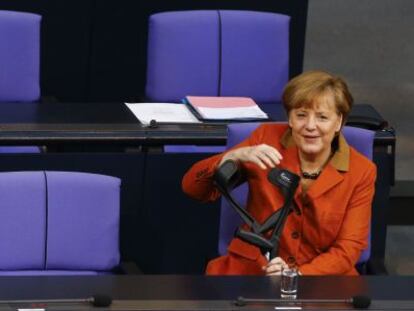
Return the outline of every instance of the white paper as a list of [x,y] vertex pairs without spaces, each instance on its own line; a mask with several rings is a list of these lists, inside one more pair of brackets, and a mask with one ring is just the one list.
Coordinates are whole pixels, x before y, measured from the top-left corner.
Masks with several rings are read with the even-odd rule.
[[141,123],[145,125],[149,124],[151,120],[155,120],[158,123],[201,123],[191,112],[185,104],[161,103],[125,103],[126,105],[132,112]]
[[266,119],[268,118],[267,114],[262,111],[258,106],[250,106],[248,107],[240,107],[222,108],[200,107],[196,107],[196,108],[201,116],[206,119],[218,119],[216,120],[224,119],[222,120],[229,119],[250,119],[248,118],[257,119]]

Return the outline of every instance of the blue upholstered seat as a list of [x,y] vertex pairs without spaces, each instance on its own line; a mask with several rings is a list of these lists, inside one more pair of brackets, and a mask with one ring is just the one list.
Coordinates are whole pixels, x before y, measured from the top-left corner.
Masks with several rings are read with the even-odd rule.
[[89,173],[42,171],[24,171],[20,172],[6,172],[0,173],[0,213],[2,221],[0,228],[0,275],[78,275],[107,273],[118,266],[120,257],[119,250],[119,218],[120,196],[120,179],[113,177]]
[[[200,10],[157,13],[151,16],[149,22],[147,68],[146,97],[152,102],[180,102],[186,95],[203,96],[244,96],[253,98],[259,104],[280,102],[282,91],[289,78],[289,29],[290,17],[278,13],[227,10]],[[165,146],[165,152],[219,152],[224,150],[223,145],[212,148],[200,148],[193,146]]]
[[[36,14],[10,11],[0,11],[0,102],[24,102],[31,102],[39,100],[40,96],[40,28],[41,16]],[[0,153],[39,153],[41,148],[34,146],[0,146]]]

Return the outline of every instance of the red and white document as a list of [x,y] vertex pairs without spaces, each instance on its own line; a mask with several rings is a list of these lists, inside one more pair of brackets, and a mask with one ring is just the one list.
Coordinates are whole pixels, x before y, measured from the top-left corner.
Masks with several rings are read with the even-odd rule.
[[267,114],[261,110],[259,106],[255,103],[253,99],[248,97],[220,97],[198,96],[187,96],[184,101],[194,110],[200,119],[205,120],[251,120],[268,119]]

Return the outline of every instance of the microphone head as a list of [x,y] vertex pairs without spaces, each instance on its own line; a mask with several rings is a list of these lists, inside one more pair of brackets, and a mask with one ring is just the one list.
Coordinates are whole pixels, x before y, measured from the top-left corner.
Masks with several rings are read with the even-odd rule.
[[151,119],[148,127],[151,128],[157,128],[158,126],[157,121],[155,119]]
[[237,306],[242,307],[240,306],[245,306],[246,304],[246,303],[245,299],[241,296],[239,296],[235,302],[234,300],[234,304]]
[[354,308],[361,309],[365,309],[369,307],[371,303],[371,298],[366,296],[356,296],[352,297],[352,304]]
[[112,302],[112,298],[110,296],[106,295],[94,295],[91,300],[91,304],[96,307],[106,307],[110,306]]

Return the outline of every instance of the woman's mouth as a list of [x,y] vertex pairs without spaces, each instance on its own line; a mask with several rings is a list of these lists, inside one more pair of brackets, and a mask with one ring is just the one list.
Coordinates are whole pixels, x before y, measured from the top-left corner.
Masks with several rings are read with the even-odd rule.
[[316,141],[318,141],[316,140],[320,137],[318,136],[303,136],[306,142],[312,143]]

